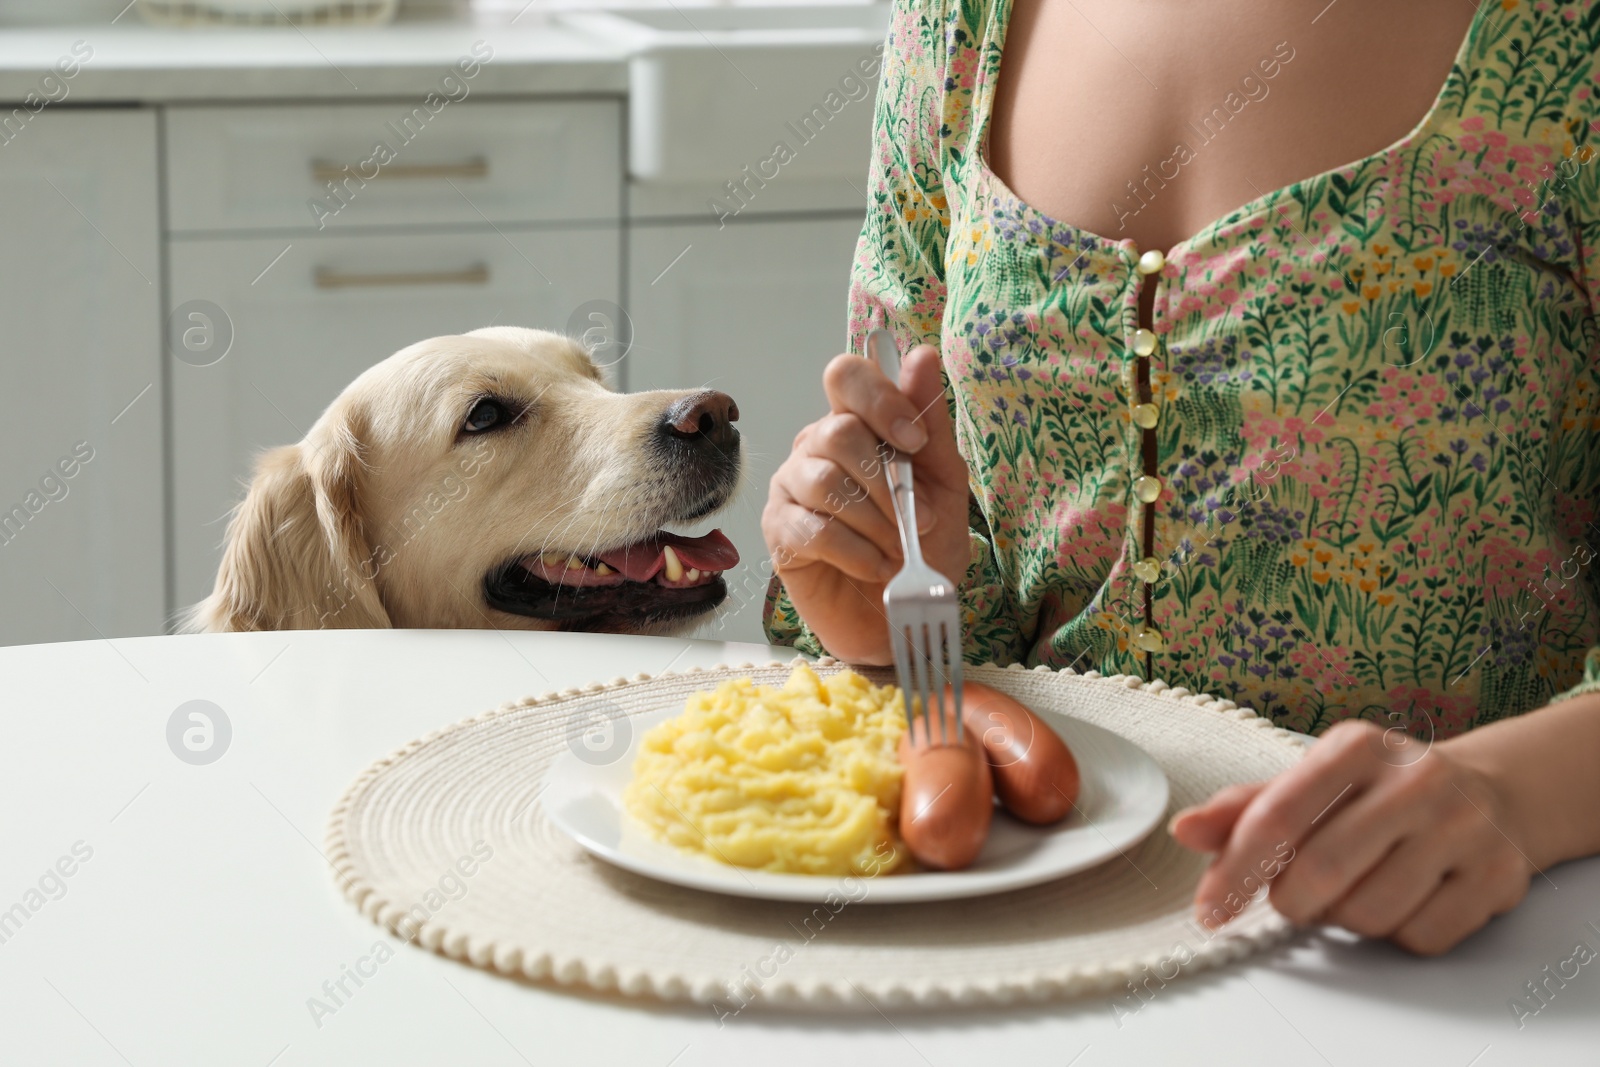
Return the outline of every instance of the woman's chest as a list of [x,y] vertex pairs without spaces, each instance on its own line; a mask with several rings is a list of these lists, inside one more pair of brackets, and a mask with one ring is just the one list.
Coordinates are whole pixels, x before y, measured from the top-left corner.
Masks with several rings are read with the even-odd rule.
[[[1198,223],[1185,216],[1175,243],[1095,232],[1011,188],[980,153],[949,153],[945,177],[952,221],[944,257],[943,355],[957,391],[963,447],[984,481],[990,518],[1040,573],[1084,558],[1144,502],[1157,509],[1155,547],[1129,553],[1181,554],[1196,528],[1234,513],[1250,484],[1283,481],[1310,495],[1287,510],[1311,515],[1337,489],[1339,540],[1378,528],[1395,537],[1406,522],[1462,522],[1501,510],[1510,529],[1539,508],[1549,470],[1575,489],[1595,481],[1578,435],[1592,417],[1594,381],[1583,383],[1594,339],[1580,256],[1595,153],[1575,150],[1562,116],[1585,107],[1580,89],[1559,100],[1529,96],[1554,64],[1518,67],[1499,56],[1493,23],[1480,11],[1471,36],[1455,42],[1463,72],[1439,76],[1401,134],[1385,148],[1307,163],[1270,190],[1258,188]],[[996,61],[975,78],[973,146],[1001,65]],[[1139,272],[1140,252],[1166,248],[1165,263],[1150,277]],[[1163,191],[1181,194],[1190,175],[1179,174]],[[1145,502],[1136,491],[1143,475],[1156,498]]]
[[[1383,147],[1332,138],[1319,155],[1275,152],[1290,172],[1254,180],[1238,202],[1216,208],[1216,186],[1173,165],[1152,167],[1134,223],[1193,203],[1167,240],[1092,229],[1048,197],[1075,176],[1128,164],[1127,143],[1105,133],[1137,108],[1068,83],[1075,67],[1085,86],[1102,83],[1117,70],[1137,85],[1141,57],[1170,55],[1185,34],[1216,52],[1171,76],[1205,82],[1251,46],[1208,39],[1188,11],[1159,29],[1144,6],[1145,52],[1112,47],[1130,25],[1099,0],[1063,5],[997,3],[993,22],[974,25],[951,65],[973,87],[968,118],[946,123],[956,133],[944,161],[951,223],[945,253],[944,358],[974,407],[974,421],[1033,438],[1037,416],[1104,429],[1128,418],[1134,368],[1172,400],[1220,392],[1226,418],[1205,418],[1192,432],[1208,438],[1262,419],[1350,419],[1362,434],[1383,405],[1410,390],[1446,390],[1445,410],[1493,413],[1512,389],[1533,401],[1560,398],[1589,350],[1590,307],[1582,284],[1585,205],[1593,200],[1595,152],[1573,146],[1570,118],[1587,107],[1583,75],[1594,60],[1555,18],[1526,13],[1501,26],[1494,8],[1478,8],[1469,27],[1425,0],[1435,32],[1417,35],[1413,74],[1391,78],[1390,113],[1405,112],[1407,127]],[[1002,132],[1008,83],[1014,95],[1010,130],[1053,116],[1097,151],[1040,169],[1036,197],[1016,187],[978,147]],[[1251,106],[1260,108],[1256,129],[1290,129],[1311,112],[1271,92],[1233,117],[1203,152],[1233,168]],[[1369,12],[1367,0],[1337,0],[1314,25],[1318,56],[1350,56],[1349,32],[1331,19],[1367,18],[1376,54],[1387,46],[1376,31],[1405,16]],[[1514,382],[1464,367],[1477,350],[1515,348]],[[1054,40],[1044,24],[1071,8],[1097,25],[1100,34]],[[1548,41],[1537,62],[1517,62],[1499,47],[1500,35]],[[1292,66],[1313,56],[1297,46],[1293,57],[1259,67],[1255,84],[1285,83]],[[1328,76],[1308,62],[1305,83],[1328,97],[1330,114],[1357,97],[1329,92]],[[1158,460],[1171,462],[1181,432],[1164,413]],[[1265,5],[1262,42],[1284,31],[1282,5]],[[1137,268],[1145,250],[1165,250],[1165,264],[1149,276]],[[1013,162],[1051,159],[1047,137]],[[1040,42],[1060,44],[1060,63],[1044,62]],[[1135,350],[1141,328],[1157,335],[1148,354]],[[1576,72],[1560,93],[1548,87],[1566,66]],[[1245,451],[1211,450],[1249,465]],[[1082,96],[1093,107],[1062,108]]]
[[1035,0],[1017,0],[1003,31],[1004,60],[993,95],[987,159],[994,171],[1021,199],[1052,216],[1113,240],[1132,239],[1141,247],[1169,249],[1235,207],[1294,181],[1378,152],[1406,135],[1428,111],[1446,80],[1474,9],[1455,0],[1425,0],[1396,6],[1379,0],[1339,0],[1319,12],[1322,3],[1265,4],[1255,0],[1220,0],[1202,5],[1090,0],[1067,4]]

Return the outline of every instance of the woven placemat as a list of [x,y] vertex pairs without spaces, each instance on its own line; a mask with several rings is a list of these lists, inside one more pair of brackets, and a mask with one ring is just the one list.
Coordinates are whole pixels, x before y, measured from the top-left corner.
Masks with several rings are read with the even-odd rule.
[[[605,734],[626,748],[629,717],[683,704],[689,694],[735,676],[780,686],[793,665],[773,661],[634,677],[519,701],[435,732],[375,763],[356,780],[332,812],[327,849],[340,886],[363,913],[407,941],[502,973],[628,995],[707,1002],[720,1014],[751,1002],[832,1006],[979,1004],[1042,1000],[1162,980],[1242,956],[1286,935],[1289,924],[1262,901],[1250,904],[1219,933],[1208,932],[1191,918],[1192,896],[1206,859],[1177,846],[1162,827],[1116,859],[1056,882],[975,900],[861,905],[842,889],[837,903],[822,906],[737,898],[665,884],[594,859],[552,826],[537,802],[546,768],[557,753]],[[1161,765],[1170,782],[1169,814],[1228,784],[1271,776],[1294,764],[1304,751],[1294,736],[1229,701],[1131,677],[990,666],[967,667],[967,677],[1008,693],[1032,708],[1055,710],[1112,730],[1139,745]],[[822,674],[843,666],[827,658],[813,664]],[[892,681],[892,673],[862,671],[880,685]]]

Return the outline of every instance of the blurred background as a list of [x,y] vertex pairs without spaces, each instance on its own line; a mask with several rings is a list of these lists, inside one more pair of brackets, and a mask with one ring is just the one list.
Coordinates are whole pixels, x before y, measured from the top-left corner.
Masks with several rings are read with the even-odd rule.
[[568,0],[0,0],[0,606],[0,644],[156,634],[211,588],[228,516],[261,449],[299,440],[325,406],[362,370],[415,340],[499,323],[567,331],[592,345],[619,389],[716,387],[737,399],[749,458],[745,493],[719,524],[744,557],[728,578],[731,605],[700,636],[757,641],[768,566],[758,521],[768,479],[800,427],[825,410],[819,372],[844,345],[848,272],[864,209],[872,107],[886,3],[587,3]]

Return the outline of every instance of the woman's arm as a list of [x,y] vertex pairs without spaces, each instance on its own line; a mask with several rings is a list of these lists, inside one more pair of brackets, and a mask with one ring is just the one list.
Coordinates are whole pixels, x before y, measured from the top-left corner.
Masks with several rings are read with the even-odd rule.
[[1299,923],[1330,922],[1370,937],[1384,937],[1423,955],[1443,952],[1522,900],[1530,881],[1555,863],[1600,852],[1600,693],[1585,692],[1517,718],[1500,721],[1430,747],[1411,741],[1397,747],[1388,733],[1370,722],[1348,721],[1331,728],[1299,765],[1270,781],[1232,787],[1172,818],[1171,833],[1186,848],[1217,853],[1196,891],[1196,912],[1201,921],[1214,926],[1229,921],[1259,884],[1252,876],[1271,867],[1270,901],[1283,915]]
[[[944,254],[951,216],[943,177],[946,140],[965,130],[969,97],[945,95],[948,19],[956,16],[942,0],[894,0],[876,101],[867,213],[850,276],[848,344],[851,352],[862,353],[865,335],[878,326],[893,330],[903,354],[924,343],[939,348],[946,299]],[[949,555],[950,576],[961,586],[965,657],[970,661],[1011,662],[1022,655],[1022,642],[1011,615],[986,522],[969,500],[948,511],[952,524],[966,525],[966,549]],[[820,656],[833,652],[801,615],[783,581],[783,570],[798,553],[780,538],[794,539],[779,515],[763,515],[775,569],[768,588],[762,623],[769,640]],[[826,526],[849,516],[865,494],[836,476],[832,494],[812,491],[814,520],[801,515],[790,520],[811,522],[812,531],[800,534],[801,549],[827,550],[816,542],[831,535]],[[849,460],[841,465],[854,480],[881,479],[880,463],[862,463],[855,452],[836,447],[833,451]],[[786,466],[793,468],[829,424],[826,418],[803,431]],[[869,588],[851,606],[863,619],[877,618],[878,606]],[[950,433],[956,411],[941,371],[940,378],[950,419],[941,418]],[[779,473],[794,482],[799,471]],[[925,489],[918,474],[919,502]]]
[[1567,860],[1600,853],[1600,693],[1588,692],[1513,719],[1496,722],[1441,744],[1462,764],[1473,768],[1496,785],[1504,799],[1509,820],[1530,862],[1541,871]]

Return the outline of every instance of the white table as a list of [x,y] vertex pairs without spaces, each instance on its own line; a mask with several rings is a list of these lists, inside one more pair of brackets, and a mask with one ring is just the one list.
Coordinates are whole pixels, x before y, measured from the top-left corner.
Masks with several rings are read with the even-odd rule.
[[[1569,958],[1579,938],[1600,949],[1600,860],[1565,865],[1536,880],[1524,905],[1441,960],[1423,960],[1335,933],[1307,932],[1285,947],[1223,970],[1175,979],[1133,1015],[1118,1018],[1107,998],[1008,1010],[809,1016],[750,1007],[721,1028],[707,1007],[637,1002],[515,982],[406,945],[319,1027],[306,1004],[382,935],[336,892],[319,850],[329,808],[360,769],[412,738],[510,699],[628,673],[792,655],[756,645],[556,634],[333,631],[155,638],[0,648],[0,910],[41,905],[0,930],[0,1063],[97,1065],[544,1064],[912,1064],[1421,1064],[1453,1067],[1596,1062],[1600,1057],[1600,959],[1585,967],[1519,1030],[1507,1003],[1543,970]],[[167,745],[167,722],[179,705],[200,698],[224,708],[233,732],[226,754],[207,766],[183,763]],[[72,875],[45,884],[51,895],[27,896],[63,856]]]

